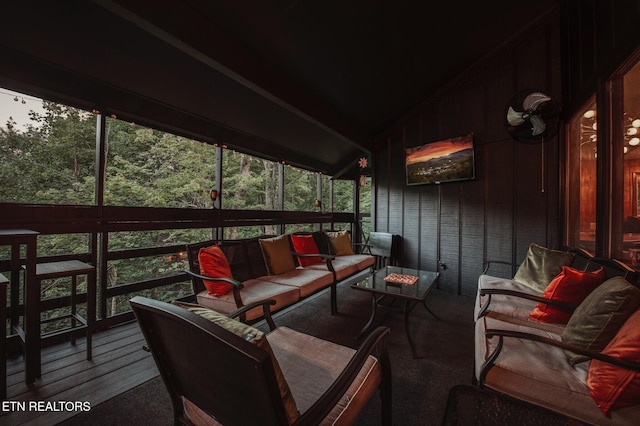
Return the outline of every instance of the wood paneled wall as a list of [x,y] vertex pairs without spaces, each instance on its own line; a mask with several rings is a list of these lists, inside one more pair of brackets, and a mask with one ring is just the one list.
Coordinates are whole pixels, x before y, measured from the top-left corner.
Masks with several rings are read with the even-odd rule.
[[[501,260],[519,264],[524,257],[531,242],[557,248],[561,245],[560,234],[559,135],[541,144],[529,144],[517,142],[509,136],[504,127],[506,104],[515,93],[523,89],[539,89],[560,100],[561,91],[560,36],[560,15],[559,10],[551,14],[471,69],[435,97],[427,100],[377,139],[374,154],[374,225],[376,230],[402,235],[401,265],[440,271],[440,288],[473,297],[485,260]],[[408,187],[405,183],[404,149],[436,140],[462,135],[473,132],[475,141],[476,179],[472,181]],[[499,275],[511,275],[515,270],[510,267],[491,271]]]

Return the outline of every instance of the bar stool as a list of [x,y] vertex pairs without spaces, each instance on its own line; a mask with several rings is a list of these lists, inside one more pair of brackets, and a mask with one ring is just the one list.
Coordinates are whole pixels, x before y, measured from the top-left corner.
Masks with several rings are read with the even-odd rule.
[[[35,377],[41,377],[41,341],[42,337],[67,333],[71,333],[71,343],[75,345],[75,331],[86,328],[86,360],[92,360],[92,332],[95,319],[96,301],[96,280],[95,267],[91,265],[78,260],[69,260],[36,264],[36,274],[35,281],[40,294],[42,280],[71,277],[70,313],[57,316],[44,320],[40,320],[40,308],[41,300],[38,296],[38,306],[31,306],[25,302],[25,322],[36,321],[40,324],[69,319],[71,320],[71,326],[62,329],[41,334],[39,325],[36,329],[38,331],[33,335],[25,334],[24,339],[26,348],[33,348],[33,353],[25,353],[25,358],[32,363],[31,368],[36,372]],[[77,313],[77,279],[78,275],[87,275],[87,311],[86,318]]]
[[5,326],[6,322],[7,294],[6,292],[9,281],[4,275],[0,274],[0,324],[2,325],[0,328],[0,398],[3,401],[7,399],[7,384],[6,373],[7,369],[6,356],[7,349],[6,334],[6,328]]

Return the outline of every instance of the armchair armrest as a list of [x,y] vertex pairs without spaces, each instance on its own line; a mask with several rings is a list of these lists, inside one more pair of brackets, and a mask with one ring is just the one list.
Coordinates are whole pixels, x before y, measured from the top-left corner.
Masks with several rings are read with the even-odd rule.
[[383,424],[391,425],[391,371],[387,348],[387,341],[389,333],[389,327],[379,326],[371,332],[359,347],[343,371],[325,393],[296,421],[296,425],[316,424],[318,419],[324,418],[338,402],[342,396],[353,382],[370,354],[374,351],[380,363],[382,374],[382,379],[380,387],[383,411]]
[[492,295],[501,295],[517,297],[534,301],[567,310],[572,311],[576,309],[579,304],[549,299],[540,296],[509,289],[482,289],[478,292],[480,296],[488,296],[487,300],[478,314],[478,318],[479,318],[487,314],[492,299]]
[[499,341],[495,349],[485,361],[482,366],[478,380],[480,387],[482,387],[487,374],[500,354],[504,342],[504,338],[516,338],[538,342],[550,345],[582,355],[590,359],[594,359],[633,371],[640,372],[640,362],[635,362],[606,355],[599,352],[590,351],[574,345],[568,344],[562,341],[553,339],[543,336],[519,331],[498,329],[488,329],[484,332],[487,339],[498,337]]

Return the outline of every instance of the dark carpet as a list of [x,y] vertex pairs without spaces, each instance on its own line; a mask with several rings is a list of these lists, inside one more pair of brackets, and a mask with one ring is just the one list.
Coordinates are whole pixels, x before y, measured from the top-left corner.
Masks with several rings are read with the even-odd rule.
[[[391,333],[388,344],[393,376],[393,424],[406,426],[413,425],[440,425],[443,419],[449,391],[454,385],[471,383],[473,371],[473,299],[434,289],[427,299],[427,305],[441,319],[436,319],[418,304],[411,314],[411,331],[419,359],[414,359],[407,341],[402,313],[394,312],[387,314],[380,311],[377,322],[390,327]],[[354,290],[347,286],[341,286],[338,290],[339,315],[330,315],[329,293],[324,292],[293,308],[277,314],[275,323],[347,346],[355,348],[359,343],[355,338],[369,317],[371,306],[371,295]],[[173,420],[171,403],[161,379],[156,378],[63,423],[67,426],[84,425],[115,425],[138,424],[171,425]],[[380,425],[380,398],[373,398],[358,419],[357,425]]]

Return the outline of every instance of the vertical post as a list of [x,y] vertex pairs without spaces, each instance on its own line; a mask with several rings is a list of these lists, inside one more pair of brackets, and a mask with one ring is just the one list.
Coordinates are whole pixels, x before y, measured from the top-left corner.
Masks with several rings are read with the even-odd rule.
[[[284,211],[284,164],[278,162],[278,203],[280,211]],[[279,234],[285,234],[285,225],[280,223],[279,228]]]
[[[104,114],[98,114],[96,117],[96,149],[95,182],[95,202],[97,209],[97,217],[101,219],[104,218],[104,196],[106,169],[106,155],[108,151],[108,140],[106,130],[106,118]],[[99,304],[96,299],[92,302],[100,307],[99,314],[101,318],[107,318],[106,306],[107,302],[106,297],[106,291],[108,283],[107,262],[107,258],[106,254],[108,250],[106,232],[101,233],[93,232],[91,238],[91,245],[90,250],[92,262],[95,266],[98,279],[97,287],[100,289],[99,296],[94,291],[94,296],[101,299]],[[90,303],[87,299],[87,307]]]
[[[218,191],[218,197],[214,205],[214,213],[218,212],[218,216],[214,218],[214,222],[219,222],[219,214],[222,207],[222,201],[223,193],[222,189],[223,185],[223,176],[222,172],[223,166],[223,149],[219,146],[215,148],[215,156],[216,160],[215,165],[215,178],[214,189]],[[221,224],[217,223],[214,223],[214,228],[212,229],[213,239],[220,240],[224,239],[224,227],[218,226]]]
[[362,243],[362,228],[360,212],[360,181],[357,177],[354,181],[354,194],[353,198],[354,224],[354,228],[352,232],[353,243],[356,244],[356,247],[361,247],[359,243]]
[[[334,181],[332,178],[329,183],[329,205],[330,211],[333,216],[334,210]],[[330,229],[335,229],[335,225],[332,219],[331,225]]]
[[[317,212],[320,213],[322,212],[322,176],[321,172],[316,174],[317,178],[316,183],[317,184],[316,199],[320,201],[320,204],[316,209]],[[315,225],[316,230],[321,230],[322,228],[322,224],[320,223],[316,223],[316,227]]]

